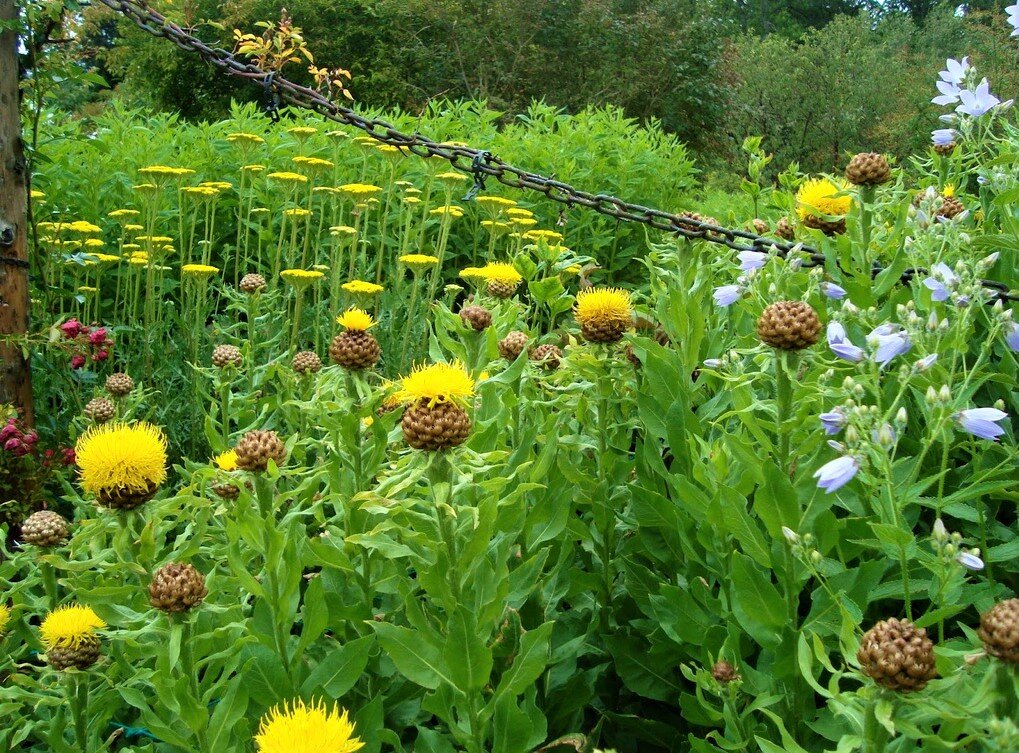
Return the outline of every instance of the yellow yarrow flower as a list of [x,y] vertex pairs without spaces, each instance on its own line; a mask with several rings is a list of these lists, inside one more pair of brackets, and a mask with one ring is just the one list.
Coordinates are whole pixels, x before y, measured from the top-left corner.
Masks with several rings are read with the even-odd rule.
[[447,205],[445,206],[436,208],[431,210],[429,213],[433,215],[440,216],[448,215],[454,218],[459,218],[464,215],[464,211],[461,207],[453,205]]
[[98,292],[97,288],[90,286],[80,286],[77,288],[77,292],[85,294],[93,294]]
[[40,626],[40,638],[47,652],[54,649],[78,649],[85,638],[92,636],[95,630],[107,627],[106,623],[89,607],[76,604],[70,604],[55,609],[45,616]]
[[459,276],[464,279],[470,281],[483,281],[486,279],[482,268],[476,267],[467,267],[461,271]]
[[336,140],[345,140],[350,138],[348,133],[340,130],[334,130],[326,132],[325,137]]
[[282,270],[280,274],[284,281],[297,286],[306,285],[321,279],[325,276],[321,271],[315,270],[293,269]]
[[353,306],[336,319],[336,322],[349,331],[365,331],[376,324],[371,315],[362,309]]
[[532,218],[534,217],[534,213],[532,211],[522,208],[517,207],[506,210],[506,214],[511,217]]
[[838,185],[825,178],[817,178],[806,181],[799,189],[796,196],[797,204],[797,213],[801,220],[809,216],[821,215],[830,216],[844,216],[849,212],[852,202],[850,195],[839,195],[847,190],[844,184]]
[[304,183],[308,182],[307,176],[298,173],[284,171],[268,173],[267,178],[286,183]]
[[136,236],[135,240],[140,242],[159,243],[161,244],[166,243],[172,243],[173,238],[166,236]]
[[409,266],[412,270],[417,271],[425,269],[438,263],[438,258],[432,255],[420,254],[406,254],[399,257],[400,262]]
[[120,261],[120,257],[111,254],[101,253],[94,253],[90,255],[98,262],[102,264],[118,263]]
[[263,172],[266,168],[266,166],[261,164],[249,164],[241,167],[241,170],[244,171],[254,173]]
[[87,248],[96,248],[103,247],[104,243],[101,239],[97,238],[90,238],[85,240],[83,245]]
[[448,171],[439,174],[435,176],[438,181],[452,185],[455,185],[467,181],[468,176],[460,172]]
[[345,283],[341,286],[346,292],[367,295],[377,295],[383,291],[383,286],[370,282],[359,280],[353,280]]
[[228,472],[237,470],[238,466],[237,459],[237,454],[235,450],[231,449],[216,456],[213,462],[219,469]]
[[351,197],[368,197],[374,194],[381,192],[383,188],[370,184],[352,183],[339,186],[339,190]]
[[335,706],[327,707],[324,702],[307,704],[299,699],[292,703],[274,707],[261,720],[258,733],[253,737],[259,753],[354,753],[363,747],[364,743],[354,735],[355,725],[349,721],[347,712]]
[[226,138],[228,142],[243,145],[256,145],[265,143],[265,139],[255,134],[243,132],[229,133]]
[[548,244],[558,243],[563,240],[564,236],[559,232],[547,229],[533,229],[526,231],[523,235],[524,238],[530,240],[543,241]]
[[214,266],[199,264],[186,264],[181,267],[182,275],[204,278],[217,274],[220,270]]
[[98,226],[89,222],[81,220],[77,220],[62,226],[63,229],[73,232],[85,234],[97,233],[101,233],[102,229]]
[[512,217],[510,221],[511,225],[518,228],[531,227],[537,224],[537,219],[521,216],[519,217]]
[[199,183],[200,187],[212,188],[222,192],[233,188],[233,184],[225,181],[206,181]]
[[296,218],[307,217],[313,213],[309,210],[304,208],[292,208],[286,210],[283,212],[284,216],[292,218]]
[[505,209],[513,208],[517,206],[517,202],[511,199],[499,196],[485,195],[487,196],[480,196],[475,198],[475,202],[479,205],[497,211],[501,211]]
[[355,228],[349,226],[330,226],[330,234],[336,236],[345,235],[352,236],[358,232]]
[[200,198],[213,198],[219,195],[219,191],[212,187],[206,186],[188,186],[181,189],[182,192],[188,195]]
[[314,170],[318,170],[322,171],[333,167],[333,163],[325,159],[314,157],[302,156],[292,157],[292,162],[300,166]]
[[129,209],[119,209],[109,212],[107,216],[112,219],[118,219],[134,217],[138,216],[140,214],[139,210]]
[[138,169],[138,173],[144,177],[157,180],[175,178],[183,178],[194,174],[195,170],[187,168],[174,167],[162,165],[154,165]]
[[621,324],[628,327],[632,322],[632,305],[629,292],[616,288],[590,288],[579,293],[575,302],[574,315],[577,321],[582,325],[586,324],[601,325]]
[[473,396],[475,383],[462,362],[458,360],[451,363],[438,363],[427,365],[420,365],[412,369],[411,373],[401,379],[401,385],[399,393],[401,401],[408,404],[424,401],[434,404],[440,402],[462,402]]
[[160,485],[166,480],[167,442],[165,435],[159,427],[146,422],[130,424],[122,422],[112,422],[103,425],[91,427],[77,441],[75,450],[81,485],[85,491],[95,494],[117,491],[142,493]]
[[307,126],[298,126],[287,129],[287,132],[297,137],[302,140],[307,138],[317,133],[318,128]]
[[144,230],[144,226],[137,224],[126,224],[123,229],[127,232],[138,232]]
[[511,229],[511,225],[509,223],[492,220],[482,220],[480,225],[491,232],[498,234],[506,233]]

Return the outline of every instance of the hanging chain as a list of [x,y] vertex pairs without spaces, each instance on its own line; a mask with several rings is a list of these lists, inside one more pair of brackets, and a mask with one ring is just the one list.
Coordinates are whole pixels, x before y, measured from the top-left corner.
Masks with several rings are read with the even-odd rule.
[[[537,192],[568,207],[579,206],[618,220],[638,223],[689,239],[703,240],[736,250],[769,253],[784,257],[795,249],[806,256],[805,266],[824,265],[825,257],[817,248],[761,236],[742,230],[721,227],[690,217],[630,203],[611,195],[589,193],[564,182],[526,171],[505,162],[485,150],[435,141],[417,133],[406,135],[384,120],[366,117],[325,97],[313,89],[296,84],[278,75],[236,58],[230,51],[207,44],[137,0],[98,0],[103,4],[127,17],[148,33],[168,39],[181,49],[195,53],[208,63],[230,75],[248,79],[263,85],[275,111],[280,102],[317,112],[327,119],[362,130],[373,139],[424,158],[436,157],[449,161],[453,168],[472,176],[475,181],[467,195],[472,198],[483,188],[485,179],[492,178],[509,187]],[[990,301],[1019,301],[1019,294],[1011,293],[1004,283],[983,280]],[[927,274],[925,269],[910,269],[903,273],[902,280],[907,283],[918,275]]]

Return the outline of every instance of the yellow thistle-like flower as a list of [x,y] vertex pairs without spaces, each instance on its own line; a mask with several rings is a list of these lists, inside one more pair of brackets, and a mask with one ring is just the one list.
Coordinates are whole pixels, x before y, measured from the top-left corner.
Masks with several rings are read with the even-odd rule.
[[846,191],[846,185],[838,185],[825,178],[817,178],[806,181],[799,189],[796,196],[797,204],[797,213],[801,220],[809,216],[823,215],[828,216],[844,216],[849,212],[852,202],[851,195],[840,195]]
[[117,209],[108,213],[107,216],[112,219],[121,219],[135,217],[140,214],[139,210],[129,209]]
[[206,278],[219,273],[219,269],[213,266],[200,264],[186,264],[181,267],[181,271],[183,275],[202,278]]
[[365,295],[377,295],[383,291],[383,286],[370,282],[359,280],[352,280],[345,283],[341,286],[346,292]]
[[530,240],[543,241],[548,244],[558,243],[563,240],[564,235],[556,231],[545,229],[532,229],[523,234],[523,238]]
[[237,470],[238,466],[237,459],[237,454],[235,450],[231,449],[216,456],[213,461],[218,469],[229,472]]
[[415,271],[419,271],[425,269],[438,263],[438,258],[432,255],[420,254],[406,254],[399,257],[400,262],[410,267]]
[[376,324],[371,315],[362,309],[354,307],[351,307],[336,319],[336,322],[349,331],[365,331]]
[[0,602],[0,637],[4,634],[11,617],[11,611],[4,603]]
[[279,274],[286,282],[296,286],[303,286],[321,279],[325,276],[321,271],[315,270],[293,269],[286,269]]
[[519,272],[510,264],[493,262],[486,265],[479,270],[481,276],[484,280],[514,284],[519,284],[523,279]]
[[229,133],[226,138],[228,142],[243,145],[256,145],[265,143],[264,139],[258,135],[244,132]]
[[91,427],[78,440],[75,447],[76,461],[79,468],[81,486],[85,491],[95,494],[117,491],[143,493],[162,484],[167,476],[167,441],[162,429],[147,422],[129,424],[122,422],[112,422]]
[[382,191],[381,187],[369,184],[355,183],[340,185],[338,190],[352,197],[368,197],[373,195]]
[[461,207],[453,205],[447,205],[432,210],[428,213],[438,216],[443,216],[447,215],[453,218],[460,218],[464,216],[464,211]]
[[628,328],[632,321],[632,306],[629,292],[616,288],[590,288],[579,293],[575,302],[574,313],[576,319],[581,325],[590,324],[597,326],[612,325],[620,325]]
[[308,138],[316,133],[318,129],[314,127],[306,126],[298,126],[287,129],[287,132],[302,140]]
[[270,179],[286,183],[304,183],[308,182],[308,177],[298,173],[283,171],[270,173],[266,176]]
[[942,190],[942,196],[946,198],[953,198],[956,193],[956,187],[952,184],[946,184]]
[[309,210],[304,208],[292,208],[283,211],[284,216],[292,218],[297,218],[308,217],[313,213]]
[[259,753],[354,753],[363,747],[364,743],[354,735],[355,728],[346,711],[335,706],[327,707],[324,702],[307,704],[299,699],[292,703],[274,707],[262,718],[258,733],[253,737]]
[[399,393],[400,401],[406,404],[416,403],[424,400],[433,405],[439,402],[464,402],[474,394],[475,382],[461,361],[457,360],[450,363],[438,363],[427,365],[420,365],[412,369],[410,374],[402,378]]
[[46,650],[61,649],[78,649],[85,638],[93,635],[95,630],[107,627],[106,623],[89,607],[73,604],[69,604],[55,609],[45,616],[40,626],[40,638]]

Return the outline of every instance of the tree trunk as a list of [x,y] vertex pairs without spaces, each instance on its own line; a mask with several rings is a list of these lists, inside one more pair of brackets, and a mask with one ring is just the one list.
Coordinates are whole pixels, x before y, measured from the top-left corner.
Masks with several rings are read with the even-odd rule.
[[[21,134],[17,33],[7,28],[0,35],[0,338],[27,334],[29,302],[26,221],[27,202],[26,171]],[[23,420],[31,427],[33,423],[32,394],[29,363],[24,357],[21,344],[0,344],[0,404],[12,404],[21,410]],[[0,21],[8,22],[18,18],[15,0],[0,0]]]

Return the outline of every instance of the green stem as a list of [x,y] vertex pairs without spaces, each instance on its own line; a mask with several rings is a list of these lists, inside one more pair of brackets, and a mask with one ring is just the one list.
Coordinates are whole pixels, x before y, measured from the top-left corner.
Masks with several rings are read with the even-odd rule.
[[611,406],[612,384],[609,361],[605,358],[602,363],[605,370],[600,384],[601,398],[597,412],[597,430],[599,450],[598,469],[603,490],[597,503],[601,511],[595,510],[601,529],[601,559],[603,582],[603,603],[599,618],[602,632],[608,635],[610,627],[609,620],[613,605],[613,582],[612,561],[615,545],[615,515],[611,504],[610,481],[606,468],[610,450],[608,438],[609,434],[609,413]]
[[[221,429],[224,449],[229,448],[230,444],[230,411],[231,389],[230,380],[223,374],[220,375],[220,398],[221,420]],[[224,371],[232,371],[233,365],[227,367]]]
[[59,594],[55,571],[51,563],[40,559],[39,564],[48,604],[49,611],[55,610],[59,603]]
[[864,714],[863,745],[863,753],[884,753],[888,736],[887,731],[877,718],[876,713],[876,707],[882,695],[878,693],[868,701]]
[[90,749],[88,738],[88,716],[89,676],[86,672],[80,671],[65,672],[67,701],[72,715],[75,733],[76,744],[80,753],[89,753]]
[[775,360],[776,380],[776,402],[777,418],[776,433],[778,437],[778,453],[776,459],[777,463],[782,470],[788,470],[790,463],[790,418],[793,396],[793,387],[789,372],[795,368],[795,354],[790,351],[777,351]]

